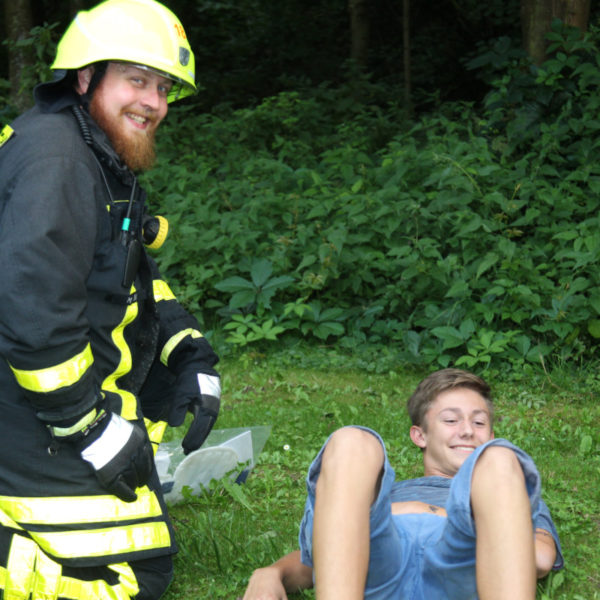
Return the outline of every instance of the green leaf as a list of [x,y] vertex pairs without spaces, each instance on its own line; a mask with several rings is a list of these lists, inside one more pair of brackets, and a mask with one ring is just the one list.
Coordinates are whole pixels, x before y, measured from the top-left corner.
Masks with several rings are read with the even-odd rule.
[[452,285],[448,291],[445,296],[449,298],[459,297],[463,298],[468,296],[469,288],[468,284],[464,281],[460,280],[462,281],[457,281]]
[[331,335],[336,336],[341,336],[344,332],[344,327],[342,324],[335,322],[324,322],[319,324],[313,329],[313,334],[317,337],[324,340],[328,338]]
[[475,324],[473,320],[468,318],[461,323],[459,328],[461,337],[465,340],[471,336],[472,336],[476,329]]
[[485,255],[485,256],[481,262],[478,267],[476,275],[476,279],[479,279],[481,275],[489,269],[499,261],[499,257],[496,253],[490,252]]
[[241,277],[237,276],[233,276],[222,281],[218,283],[214,286],[217,290],[227,292],[235,292],[243,290],[254,290],[253,283]]
[[600,320],[597,319],[589,321],[588,326],[588,331],[592,337],[596,338],[600,338]]
[[344,310],[340,308],[332,307],[333,308],[328,308],[322,311],[319,316],[319,321],[337,320],[343,316]]
[[295,281],[294,277],[286,275],[275,277],[267,281],[262,287],[263,291],[276,290],[280,288],[285,287]]
[[364,179],[360,178],[352,185],[351,190],[353,193],[357,193],[363,186],[364,181],[362,180]]
[[445,350],[460,346],[466,342],[464,338],[456,328],[449,326],[435,327],[431,331],[433,335],[434,335],[443,341],[443,349]]
[[262,287],[269,278],[273,270],[273,266],[271,262],[267,259],[255,259],[252,264],[250,273],[253,282],[256,287]]
[[254,302],[256,298],[256,294],[254,290],[249,290],[245,291],[240,291],[233,294],[229,302],[229,308],[233,309],[237,309],[242,308]]
[[582,436],[580,441],[579,450],[580,454],[584,455],[584,456],[590,453],[592,448],[593,442],[591,435],[586,434]]
[[232,482],[229,478],[226,477],[221,480],[223,487],[232,498],[243,506],[251,512],[255,512],[245,493],[241,485]]

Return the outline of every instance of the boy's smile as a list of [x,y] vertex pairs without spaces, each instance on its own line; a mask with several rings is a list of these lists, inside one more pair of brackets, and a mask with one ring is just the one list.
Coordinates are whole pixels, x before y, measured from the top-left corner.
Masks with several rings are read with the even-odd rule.
[[416,445],[424,449],[424,457],[425,475],[436,475],[446,477],[453,477],[465,460],[477,447],[493,438],[489,411],[486,401],[479,393],[467,388],[455,388],[438,395],[428,409],[423,427],[415,426],[411,427],[411,438]]

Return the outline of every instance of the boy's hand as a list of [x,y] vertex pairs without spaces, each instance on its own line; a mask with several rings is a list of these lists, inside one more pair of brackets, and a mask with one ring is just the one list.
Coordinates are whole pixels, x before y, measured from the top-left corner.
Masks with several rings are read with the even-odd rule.
[[250,578],[248,585],[243,598],[238,598],[238,600],[287,600],[286,592],[280,578],[279,570],[270,567],[260,568],[255,570]]

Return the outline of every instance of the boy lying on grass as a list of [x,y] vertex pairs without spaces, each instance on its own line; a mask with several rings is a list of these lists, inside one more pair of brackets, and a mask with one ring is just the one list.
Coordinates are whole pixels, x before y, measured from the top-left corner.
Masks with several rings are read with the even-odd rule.
[[424,478],[394,482],[395,474],[387,459],[384,444],[377,432],[361,427],[344,427],[331,435],[311,465],[307,479],[308,496],[299,534],[300,549],[253,573],[242,600],[285,600],[286,593],[315,586],[317,600],[389,599],[446,600],[535,600],[537,579],[564,566],[559,540],[548,509],[540,497],[541,479],[532,458],[505,439],[493,438],[493,407],[488,384],[479,377],[458,369],[443,369],[422,380],[408,402],[411,440],[423,451]]

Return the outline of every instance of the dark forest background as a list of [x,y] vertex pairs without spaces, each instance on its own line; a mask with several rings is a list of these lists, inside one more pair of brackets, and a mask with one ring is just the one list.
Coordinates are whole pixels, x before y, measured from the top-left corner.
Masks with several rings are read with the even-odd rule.
[[[553,18],[559,18],[584,30],[599,20],[600,8],[595,0],[392,0],[286,0],[278,3],[268,0],[207,1],[167,0],[165,4],[181,18],[197,58],[197,77],[203,91],[196,100],[205,108],[224,102],[239,106],[247,106],[280,91],[323,82],[339,83],[350,75],[350,58],[375,81],[391,84],[393,91],[401,83],[405,102],[410,101],[418,109],[449,100],[479,100],[486,92],[490,71],[518,49],[526,49],[538,63],[543,56],[543,34],[548,32]],[[54,42],[58,39],[77,10],[91,7],[96,3],[82,0],[60,1],[4,0],[4,15],[0,32],[7,43],[0,45],[0,77],[10,81],[12,68],[13,84],[21,81],[23,64],[51,59]],[[485,64],[478,63],[478,70],[469,66],[472,59],[483,56],[495,48]],[[30,29],[51,26],[51,31],[37,37],[27,36]]]

